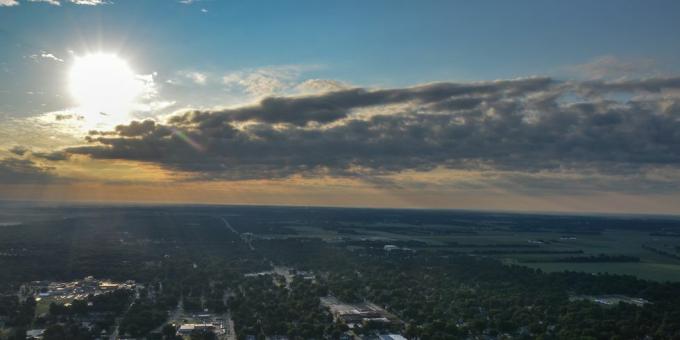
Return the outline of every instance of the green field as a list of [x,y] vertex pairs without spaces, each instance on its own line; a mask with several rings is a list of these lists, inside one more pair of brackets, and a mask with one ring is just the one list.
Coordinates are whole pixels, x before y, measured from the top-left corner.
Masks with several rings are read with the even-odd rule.
[[[347,234],[330,229],[301,224],[292,223],[285,226],[298,233],[296,235],[276,234],[261,235],[270,238],[303,237],[321,238],[328,241],[351,240],[419,241],[435,246],[437,250],[475,254],[479,256],[491,256],[499,259],[508,264],[518,264],[540,269],[550,272],[570,270],[591,273],[605,273],[631,275],[644,279],[659,281],[680,281],[680,260],[644,249],[643,245],[665,250],[676,254],[680,246],[680,238],[653,236],[648,232],[623,230],[606,230],[598,234],[576,233],[571,234],[563,231],[554,232],[543,230],[535,232],[519,232],[508,229],[479,226],[472,228],[476,234],[424,235],[406,235],[398,231],[413,226],[397,224],[385,224],[371,226],[364,226],[354,229],[358,234]],[[580,263],[554,262],[556,258],[568,256],[596,256],[600,254],[615,256],[622,255],[639,258],[639,262],[610,262]],[[521,254],[527,250],[554,252],[581,252],[577,254]],[[460,227],[460,231],[469,231],[471,227]],[[390,232],[381,227],[390,227],[396,232]],[[426,247],[414,247],[418,250],[433,249]],[[452,242],[458,243],[453,247],[447,247]],[[531,248],[513,245],[531,245]],[[493,250],[498,254],[488,254]],[[456,226],[447,227],[456,230]]]

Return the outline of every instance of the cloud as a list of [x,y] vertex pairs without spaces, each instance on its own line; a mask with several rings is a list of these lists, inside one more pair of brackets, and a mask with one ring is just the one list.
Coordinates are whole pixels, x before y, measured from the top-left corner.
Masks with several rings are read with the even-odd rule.
[[194,3],[198,1],[199,0],[179,0],[178,2],[182,4],[189,5]]
[[[112,4],[112,1],[102,0],[63,0],[76,5],[96,6],[101,5]],[[27,0],[30,2],[42,2],[47,3],[51,5],[57,6],[61,6],[62,1],[58,0]],[[19,5],[18,1],[14,0],[0,0],[0,6],[8,6]]]
[[15,146],[7,150],[11,153],[21,157],[30,155],[32,157],[45,160],[52,161],[62,161],[67,160],[71,155],[63,151],[41,152],[36,152],[29,149],[23,146]]
[[33,157],[45,160],[52,161],[64,161],[70,158],[70,154],[67,153],[63,151],[54,151],[52,152],[33,152],[32,155]]
[[15,0],[0,0],[0,7],[5,6],[9,7],[10,6],[15,6],[19,5],[19,2]]
[[56,121],[73,120],[84,120],[85,117],[81,115],[74,114],[56,113],[55,115],[54,113],[54,118]]
[[335,80],[321,79],[309,79],[302,82],[295,86],[295,89],[299,92],[303,94],[318,94],[323,93],[343,90],[348,89],[353,87],[346,83]]
[[65,61],[62,59],[57,57],[53,54],[42,51],[40,54],[34,54],[29,57],[37,62],[40,59],[45,59],[63,63]]
[[595,81],[583,82],[576,86],[575,90],[580,93],[592,96],[600,96],[615,93],[631,93],[635,94],[646,93],[660,93],[664,91],[676,91],[680,89],[680,77],[655,77],[636,80],[599,81]]
[[51,5],[59,6],[62,4],[57,0],[29,0],[29,2],[43,2],[47,3]]
[[599,80],[627,79],[645,77],[658,76],[658,66],[654,60],[650,59],[624,59],[614,56],[602,56],[583,64],[571,65],[564,68],[568,73],[573,74],[582,79]]
[[101,0],[69,0],[70,2],[74,4],[81,5],[95,6],[100,5],[109,4],[113,3],[111,1]]
[[615,192],[629,194],[654,193],[667,194],[676,193],[680,188],[680,173],[675,169],[666,169],[659,171],[646,171],[624,174],[607,174],[567,172],[551,172],[529,173],[514,172],[485,174],[483,179],[479,183],[486,187],[499,188],[512,192],[534,195],[539,194],[587,195],[594,191],[605,192]]
[[199,85],[203,85],[207,84],[208,76],[204,73],[192,71],[190,72],[183,72],[182,75],[190,80],[194,83]]
[[27,148],[22,146],[15,146],[7,150],[14,154],[19,156],[23,156],[24,155],[28,152],[31,151]]
[[51,168],[41,166],[32,161],[27,159],[9,158],[0,159],[0,183],[7,184],[36,184],[52,182],[61,179],[52,173]]
[[203,126],[219,124],[232,121],[254,121],[268,123],[288,123],[298,125],[306,125],[312,123],[330,123],[348,117],[353,109],[372,107],[409,102],[428,104],[442,103],[454,96],[458,97],[473,94],[502,96],[535,89],[539,89],[552,81],[546,78],[531,78],[515,81],[502,81],[465,85],[449,83],[439,83],[423,85],[411,88],[379,90],[370,91],[362,88],[354,88],[317,95],[297,97],[268,97],[263,99],[256,105],[218,111],[192,111],[172,118],[173,124],[186,125],[198,124]]
[[[680,89],[680,78],[664,78],[629,81],[562,83],[544,77],[467,84],[461,83],[435,83],[406,88],[373,90],[357,88],[306,96],[264,98],[257,104],[224,110],[186,112],[172,117],[167,122],[139,121],[119,126],[113,131],[94,132],[88,139],[89,144],[65,149],[67,153],[85,155],[97,159],[120,159],[153,163],[170,170],[190,173],[197,179],[241,180],[287,178],[292,176],[353,178],[374,183],[388,183],[384,178],[406,172],[423,173],[440,169],[458,170],[497,175],[485,178],[488,183],[513,188],[526,187],[547,190],[578,182],[584,188],[613,190],[619,185],[646,190],[657,190],[665,184],[680,181],[680,98],[611,101],[592,96],[582,101],[568,101],[570,94],[581,91],[603,95],[612,91],[626,91],[632,94]],[[381,108],[395,104],[401,109],[383,114]],[[379,112],[368,116],[354,114],[357,110]]]
[[258,97],[268,96],[282,93],[293,88],[297,85],[296,79],[304,72],[312,70],[317,68],[317,66],[293,65],[279,65],[238,71],[225,74],[222,78],[223,84],[230,88],[240,89],[253,96]]

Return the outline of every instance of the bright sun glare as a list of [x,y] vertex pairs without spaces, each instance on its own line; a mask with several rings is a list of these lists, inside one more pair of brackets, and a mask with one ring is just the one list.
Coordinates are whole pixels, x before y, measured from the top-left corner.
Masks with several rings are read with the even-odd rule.
[[69,86],[71,94],[78,103],[81,110],[86,117],[102,121],[115,121],[125,118],[131,112],[136,99],[144,92],[144,83],[135,74],[126,61],[113,54],[98,53],[77,57],[69,75]]

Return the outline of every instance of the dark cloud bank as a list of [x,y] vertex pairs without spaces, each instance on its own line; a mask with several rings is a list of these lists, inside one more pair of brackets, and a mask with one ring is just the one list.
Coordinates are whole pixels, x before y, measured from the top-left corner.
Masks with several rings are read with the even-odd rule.
[[29,159],[11,158],[7,158],[3,159],[0,159],[0,183],[17,184],[38,184],[52,182],[58,179],[52,173],[50,167],[41,166]]
[[311,96],[267,98],[254,105],[231,109],[207,111],[190,111],[173,117],[166,122],[138,121],[119,126],[113,131],[93,131],[88,138],[88,144],[63,150],[69,154],[80,154],[99,159],[123,159],[156,163],[166,168],[194,173],[196,178],[233,180],[283,178],[293,175],[367,178],[395,174],[406,170],[427,171],[438,167],[489,172],[513,172],[524,186],[537,173],[570,173],[613,176],[626,179],[623,184],[639,178],[643,188],[656,188],[677,182],[673,175],[680,165],[680,95],[680,78],[660,78],[615,82],[561,82],[546,78],[521,79],[468,84],[460,83],[439,83],[400,89],[372,90],[357,88]]

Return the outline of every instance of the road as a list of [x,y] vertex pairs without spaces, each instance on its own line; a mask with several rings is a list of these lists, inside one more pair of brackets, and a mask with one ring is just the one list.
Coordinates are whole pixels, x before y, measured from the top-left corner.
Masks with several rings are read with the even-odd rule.
[[219,218],[220,218],[228,229],[240,237],[243,241],[245,243],[249,246],[250,249],[254,251],[255,249],[253,245],[251,240],[247,240],[244,238],[242,236],[237,230],[235,230],[225,218],[220,216]]
[[122,315],[121,317],[116,318],[115,323],[114,331],[112,333],[109,337],[110,340],[118,340],[119,328],[121,322],[139,298],[140,296],[139,287],[135,287],[135,295],[134,299],[131,304],[130,304]]
[[223,217],[219,217],[223,222],[228,229],[237,235],[241,236],[240,235],[240,233],[232,227],[228,221]]
[[237,340],[237,339],[234,327],[234,323],[232,319],[231,318],[230,312],[227,312],[222,315],[222,317],[225,321],[224,327],[225,333],[219,337],[220,339],[231,340]]

